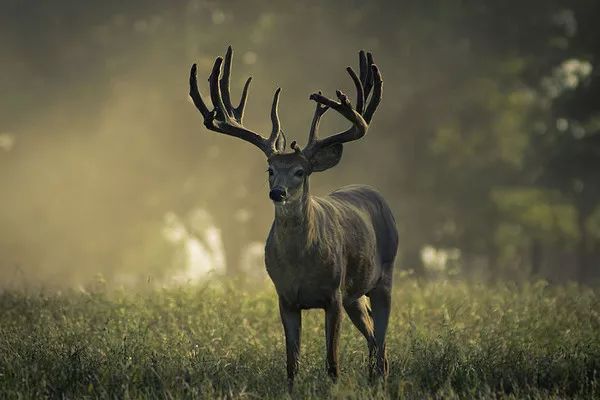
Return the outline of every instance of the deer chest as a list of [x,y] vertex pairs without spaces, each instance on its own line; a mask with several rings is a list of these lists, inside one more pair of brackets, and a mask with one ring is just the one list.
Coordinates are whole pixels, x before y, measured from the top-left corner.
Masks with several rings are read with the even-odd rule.
[[333,263],[307,263],[300,259],[295,262],[290,262],[286,260],[279,260],[275,263],[267,254],[266,261],[267,271],[274,284],[280,298],[288,304],[302,309],[319,308],[325,308],[340,287],[341,277],[341,270]]

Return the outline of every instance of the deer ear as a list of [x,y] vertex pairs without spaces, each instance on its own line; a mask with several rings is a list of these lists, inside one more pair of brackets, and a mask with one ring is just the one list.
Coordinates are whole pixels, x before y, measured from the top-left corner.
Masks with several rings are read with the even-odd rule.
[[338,164],[341,158],[343,151],[343,145],[340,143],[336,143],[320,149],[310,158],[310,160],[313,172],[318,172],[326,170],[331,168]]

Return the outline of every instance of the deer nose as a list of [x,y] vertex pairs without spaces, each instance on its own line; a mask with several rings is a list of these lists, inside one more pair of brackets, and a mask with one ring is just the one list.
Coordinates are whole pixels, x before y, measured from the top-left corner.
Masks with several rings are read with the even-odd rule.
[[287,194],[286,189],[285,189],[281,187],[274,187],[274,188],[270,190],[269,195],[270,199],[276,202],[281,202],[285,199]]

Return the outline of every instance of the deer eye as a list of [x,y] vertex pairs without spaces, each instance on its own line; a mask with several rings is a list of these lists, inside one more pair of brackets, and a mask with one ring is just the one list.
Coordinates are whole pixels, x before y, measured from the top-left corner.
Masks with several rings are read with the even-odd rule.
[[296,171],[295,171],[294,175],[297,177],[303,177],[304,175],[304,170],[300,169]]
[[272,176],[273,174],[274,173],[272,168],[270,166],[267,170],[269,176]]

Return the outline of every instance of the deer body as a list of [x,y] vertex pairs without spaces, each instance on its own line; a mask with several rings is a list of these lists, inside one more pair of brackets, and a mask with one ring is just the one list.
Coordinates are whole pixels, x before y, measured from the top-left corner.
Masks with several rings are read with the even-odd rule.
[[[210,130],[240,138],[258,147],[267,155],[269,178],[270,196],[275,208],[275,218],[266,242],[265,253],[266,268],[279,297],[279,309],[285,334],[288,382],[290,391],[297,371],[300,349],[301,311],[314,308],[324,309],[327,353],[327,371],[335,381],[338,376],[338,351],[342,308],[365,338],[369,348],[370,372],[385,377],[388,371],[385,338],[390,311],[393,266],[398,243],[398,236],[392,212],[381,195],[371,187],[354,185],[341,188],[323,198],[311,196],[309,192],[309,177],[316,172],[324,171],[337,165],[341,158],[344,144],[362,138],[381,99],[382,79],[370,53],[359,52],[360,75],[346,68],[356,87],[356,106],[352,106],[346,95],[337,90],[338,102],[316,93],[309,97],[317,103],[307,145],[302,150],[292,141],[293,152],[285,152],[286,140],[280,128],[278,113],[279,89],[275,92],[271,112],[273,128],[268,139],[244,127],[242,121],[250,80],[245,83],[239,107],[232,107],[229,90],[232,51],[230,46],[224,60],[218,56],[209,79],[210,95],[214,110],[209,110],[198,89],[195,64],[190,72],[190,96],[204,118],[204,125]],[[322,139],[317,138],[320,117],[331,107],[353,124],[347,130]]]
[[324,199],[307,194],[294,207],[292,212],[276,210],[275,219],[266,243],[265,254],[266,267],[280,297],[288,304],[301,309],[324,308],[339,291],[342,299],[356,299],[370,292],[389,271],[384,271],[393,264],[397,246],[397,233],[391,211],[380,194],[370,187],[354,185],[336,190]]

